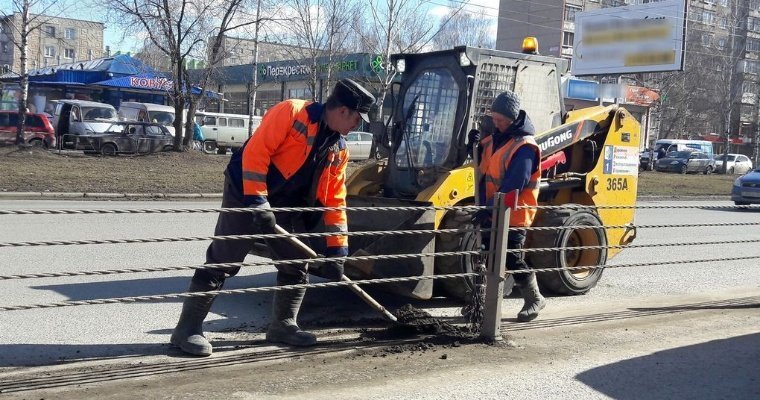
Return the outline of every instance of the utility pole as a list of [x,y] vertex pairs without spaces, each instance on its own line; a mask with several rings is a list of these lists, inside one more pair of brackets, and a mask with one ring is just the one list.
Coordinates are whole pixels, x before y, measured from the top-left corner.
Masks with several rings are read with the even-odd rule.
[[258,83],[258,64],[259,42],[259,34],[261,21],[260,17],[261,5],[261,0],[257,0],[256,20],[254,33],[253,68],[252,85],[249,92],[249,114],[248,133],[248,137],[253,136],[253,122],[256,106],[256,99]]

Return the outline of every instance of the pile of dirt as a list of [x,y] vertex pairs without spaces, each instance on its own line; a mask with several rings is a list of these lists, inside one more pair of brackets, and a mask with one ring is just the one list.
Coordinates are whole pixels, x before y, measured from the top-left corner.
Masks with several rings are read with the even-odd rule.
[[361,330],[361,337],[364,342],[379,341],[388,342],[418,339],[405,343],[388,346],[371,355],[383,357],[392,354],[411,352],[425,352],[445,348],[458,347],[464,344],[484,343],[477,334],[473,333],[468,328],[456,326],[435,317],[424,311],[407,304],[394,312],[398,320],[397,324],[393,324],[382,330]]

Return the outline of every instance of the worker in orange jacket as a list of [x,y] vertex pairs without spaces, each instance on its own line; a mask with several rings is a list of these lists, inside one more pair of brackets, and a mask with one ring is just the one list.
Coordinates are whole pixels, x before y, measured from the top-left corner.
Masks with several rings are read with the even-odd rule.
[[[345,185],[348,154],[344,135],[357,127],[362,119],[369,122],[367,114],[375,100],[372,94],[352,80],[344,79],[338,82],[324,104],[292,99],[277,104],[266,113],[254,135],[233,155],[226,170],[222,206],[226,208],[255,207],[253,214],[220,212],[214,235],[273,234],[275,223],[292,232],[330,232],[334,235],[305,240],[314,250],[328,257],[339,257],[307,271],[307,265],[277,264],[277,285],[308,284],[308,272],[333,280],[340,280],[343,273],[343,257],[348,256],[347,223],[345,210],[300,213],[288,212],[273,214],[270,207],[346,207],[346,189]],[[310,346],[316,343],[316,336],[299,328],[296,319],[306,289],[288,289],[274,292],[273,315],[266,334],[267,341],[298,346]],[[189,354],[205,356],[212,354],[212,347],[203,334],[202,325],[215,296],[186,298],[180,318],[171,338],[171,343]],[[214,240],[207,249],[206,264],[242,262],[255,243],[250,240]],[[191,281],[189,292],[203,292],[221,289],[226,278],[237,274],[240,267],[197,269]],[[274,260],[301,259],[305,255],[286,241],[269,238],[266,242]]]
[[[534,138],[535,130],[529,117],[525,111],[520,109],[520,99],[514,92],[506,91],[495,97],[491,107],[492,134],[481,138],[479,131],[470,131],[468,140],[470,148],[479,142],[480,176],[478,205],[493,205],[494,196],[498,192],[505,193],[505,202],[511,206],[507,244],[508,250],[519,250],[524,247],[526,236],[526,227],[531,227],[537,211],[540,175],[541,151]],[[524,305],[517,315],[518,322],[526,322],[535,319],[546,303],[539,289],[535,273],[531,272],[514,274],[515,284],[519,287],[524,299]],[[506,266],[509,271],[528,271],[530,268],[524,260],[524,253],[508,252],[506,256]],[[491,210],[484,209],[476,212],[473,218],[474,223],[485,228],[491,228]]]

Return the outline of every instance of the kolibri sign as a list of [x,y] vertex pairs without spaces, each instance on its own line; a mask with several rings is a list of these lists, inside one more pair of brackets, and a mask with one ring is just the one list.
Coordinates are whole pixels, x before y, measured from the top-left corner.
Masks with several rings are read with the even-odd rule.
[[168,90],[172,89],[173,81],[165,78],[160,78],[156,77],[152,78],[142,77],[130,77],[130,86],[136,88],[153,89]]
[[576,14],[572,74],[578,76],[683,70],[683,62],[686,9],[685,0],[665,0],[652,3],[599,9]]

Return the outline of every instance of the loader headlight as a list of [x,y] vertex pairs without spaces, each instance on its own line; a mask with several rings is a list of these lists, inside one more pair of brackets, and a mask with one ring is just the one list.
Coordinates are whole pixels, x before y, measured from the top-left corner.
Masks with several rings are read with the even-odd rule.
[[472,63],[470,59],[467,56],[465,52],[460,52],[459,58],[460,66],[462,67],[466,67],[471,65]]
[[403,73],[405,70],[405,59],[398,59],[396,62],[396,69],[399,73]]

